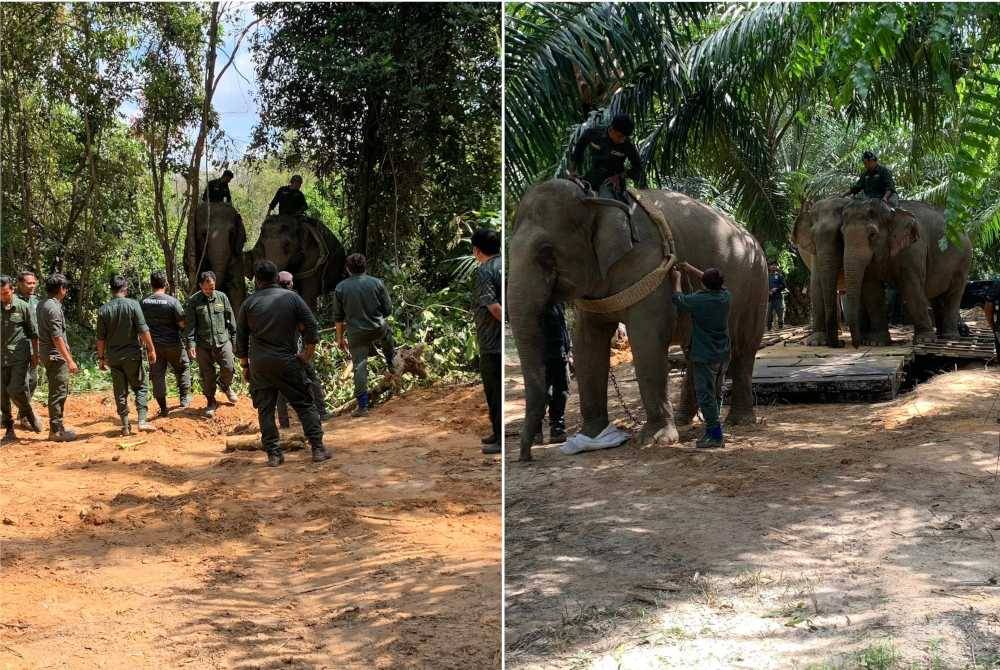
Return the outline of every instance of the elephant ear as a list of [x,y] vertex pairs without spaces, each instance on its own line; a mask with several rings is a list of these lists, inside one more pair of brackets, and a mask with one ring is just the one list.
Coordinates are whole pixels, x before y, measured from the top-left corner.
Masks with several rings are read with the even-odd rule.
[[890,225],[889,246],[890,256],[895,256],[902,251],[920,239],[920,233],[917,219],[911,212],[897,208],[891,216]]
[[792,241],[800,251],[812,255],[816,255],[816,248],[813,228],[816,218],[812,211],[812,201],[808,200],[803,203],[803,206],[795,222],[792,235]]
[[627,207],[614,201],[607,202],[603,199],[595,198],[584,198],[583,201],[594,211],[592,239],[599,268],[602,278],[606,278],[611,267],[631,251],[633,247],[632,234],[628,220]]

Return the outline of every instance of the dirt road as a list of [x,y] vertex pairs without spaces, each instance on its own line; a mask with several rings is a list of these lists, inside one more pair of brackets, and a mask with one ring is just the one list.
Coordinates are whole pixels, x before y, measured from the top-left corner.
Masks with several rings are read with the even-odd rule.
[[0,541],[0,668],[498,668],[500,639],[500,471],[498,459],[481,456],[478,437],[489,429],[480,386],[417,390],[374,411],[367,419],[335,418],[325,424],[334,459],[315,466],[304,451],[289,452],[282,468],[265,468],[261,452],[222,454],[223,437],[238,423],[256,420],[248,398],[233,407],[224,403],[213,422],[199,416],[204,400],[170,418],[154,420],[158,433],[122,439],[113,426],[113,405],[105,394],[74,395],[68,400],[68,424],[82,431],[84,441],[53,445],[34,436],[3,450]]
[[[1000,410],[1000,374],[995,369],[948,373],[891,402],[877,405],[776,406],[758,409],[766,423],[730,432],[725,450],[703,454],[687,446],[625,447],[574,456],[562,456],[555,446],[537,447],[533,464],[515,463],[516,447],[508,449],[506,555],[506,639],[508,668],[910,668],[1000,668],[1000,436],[995,418]],[[507,392],[508,441],[516,438],[523,415],[523,389],[516,359],[508,351]],[[616,369],[630,408],[640,407],[634,372],[627,362]],[[568,414],[568,429],[579,427],[579,411],[574,394]],[[612,417],[622,417],[622,409],[610,391]],[[691,444],[701,430],[689,429],[681,434]]]

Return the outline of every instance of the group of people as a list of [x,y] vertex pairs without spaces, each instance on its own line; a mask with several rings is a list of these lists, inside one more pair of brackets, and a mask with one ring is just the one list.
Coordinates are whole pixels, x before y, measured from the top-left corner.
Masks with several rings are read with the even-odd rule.
[[[302,176],[297,174],[292,176],[288,185],[278,188],[268,207],[267,216],[277,207],[280,215],[303,216],[309,207],[304,194],[301,189],[303,182]],[[227,168],[221,176],[208,181],[201,200],[211,203],[223,203],[232,204],[232,196],[229,185],[235,174]]]
[[[97,310],[96,352],[100,369],[109,371],[122,435],[155,430],[148,416],[148,383],[143,351],[148,362],[153,394],[161,417],[169,416],[166,375],[169,367],[176,379],[181,408],[192,405],[191,361],[197,361],[206,402],[204,413],[209,419],[218,411],[217,389],[233,404],[239,399],[232,385],[238,360],[260,422],[262,444],[271,467],[283,463],[278,427],[289,427],[288,405],[296,411],[316,462],[330,458],[323,444],[322,420],[327,417],[324,393],[312,361],[318,339],[318,321],[294,288],[293,277],[265,259],[254,267],[255,291],[235,314],[228,297],[216,288],[216,274],[207,270],[198,276],[198,290],[183,303],[167,293],[168,281],[162,270],[150,274],[152,293],[139,301],[128,298],[129,282],[119,275],[109,281],[110,299]],[[15,280],[0,276],[0,314],[2,318],[2,399],[3,445],[16,441],[14,406],[18,410],[17,428],[42,433],[42,422],[30,403],[37,384],[37,367],[44,366],[48,383],[49,440],[65,443],[77,439],[77,433],[65,424],[64,412],[72,375],[79,371],[68,342],[63,304],[71,286],[65,275],[56,272],[45,279],[45,300],[36,297],[37,275],[25,270]],[[346,258],[348,277],[337,284],[333,297],[337,347],[351,355],[357,405],[351,416],[364,417],[369,413],[368,356],[376,347],[394,374],[402,370],[388,320],[394,306],[383,281],[367,273],[367,259],[359,253]],[[483,229],[473,235],[474,254],[478,262],[474,308],[483,381],[493,433],[482,441],[484,453],[499,453],[502,383],[500,359],[501,288],[500,241],[497,232]],[[131,423],[129,395],[135,396],[136,422]]]

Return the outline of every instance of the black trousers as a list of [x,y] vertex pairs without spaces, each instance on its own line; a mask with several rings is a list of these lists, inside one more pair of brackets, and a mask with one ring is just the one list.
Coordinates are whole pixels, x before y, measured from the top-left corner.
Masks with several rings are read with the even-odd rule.
[[565,410],[569,393],[569,379],[566,358],[559,357],[545,359],[545,380],[550,432],[561,433],[565,432]]
[[298,416],[305,436],[313,448],[323,447],[323,428],[310,389],[310,385],[305,365],[296,357],[289,360],[275,359],[250,360],[250,392],[253,403],[258,412],[258,417],[262,438],[262,445],[267,452],[279,450],[279,432],[275,420],[275,411],[279,393],[285,397]]
[[[318,413],[321,418],[325,412],[325,398],[315,367],[311,363],[306,366],[306,371],[310,386],[310,390]],[[281,422],[287,423],[289,418],[288,409],[288,401],[283,395],[279,395],[277,403],[277,416]]]
[[489,412],[493,433],[499,440],[502,436],[501,417],[502,382],[501,353],[480,353],[480,371]]

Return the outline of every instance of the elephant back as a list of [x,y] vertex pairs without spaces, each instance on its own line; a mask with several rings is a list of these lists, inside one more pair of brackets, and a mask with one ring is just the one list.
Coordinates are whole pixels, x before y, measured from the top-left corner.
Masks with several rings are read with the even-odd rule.
[[210,222],[212,229],[232,226],[235,224],[242,225],[242,219],[238,211],[227,203],[215,203],[201,202],[198,207],[195,214],[196,230],[199,235],[204,235]]

